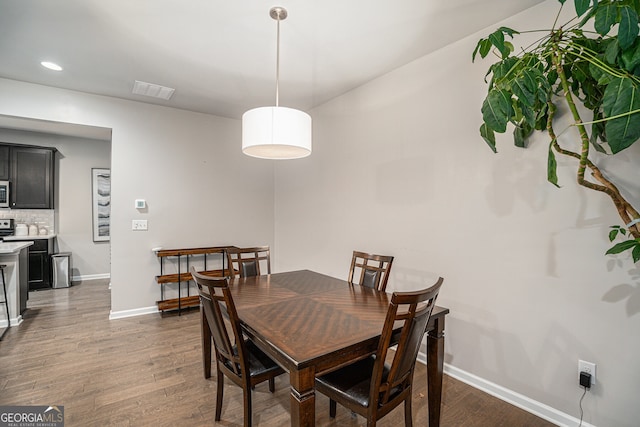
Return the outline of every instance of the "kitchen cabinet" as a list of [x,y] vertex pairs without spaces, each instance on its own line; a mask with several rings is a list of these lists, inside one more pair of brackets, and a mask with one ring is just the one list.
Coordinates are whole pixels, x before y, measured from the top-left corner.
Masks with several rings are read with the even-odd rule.
[[10,208],[15,209],[54,209],[54,154],[56,150],[51,148],[9,145],[9,173],[11,185],[10,196]]
[[9,180],[10,176],[9,174],[10,168],[9,169],[10,160],[10,156],[9,152],[10,152],[9,146],[5,145],[0,145],[0,180]]
[[56,235],[49,235],[47,236],[9,236],[4,238],[5,242],[19,242],[32,241],[34,244],[28,247],[28,291],[51,288],[51,256],[54,252],[55,240]]
[[50,239],[39,239],[34,241],[34,245],[30,246],[28,251],[29,263],[28,282],[30,291],[40,289],[51,287],[50,272],[51,267],[50,262],[51,255],[53,251],[49,249],[49,243]]

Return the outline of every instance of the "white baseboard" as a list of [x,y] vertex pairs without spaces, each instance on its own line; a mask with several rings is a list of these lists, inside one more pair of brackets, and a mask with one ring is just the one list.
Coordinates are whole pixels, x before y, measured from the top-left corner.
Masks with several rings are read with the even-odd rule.
[[[11,327],[19,325],[23,322],[23,318],[22,315],[20,315],[16,318],[10,318]],[[7,320],[5,319],[1,320],[0,321],[0,328],[6,328],[7,326]]]
[[[452,377],[484,392],[513,405],[561,427],[577,427],[581,421],[574,417],[528,397],[479,377],[449,364],[444,364],[444,373]],[[426,365],[426,354],[420,352],[417,360]],[[583,421],[582,427],[597,427]]]
[[117,311],[111,311],[109,317],[110,320],[120,319],[137,316],[149,314],[158,313],[159,311],[157,306],[150,306],[148,307],[144,307],[136,309]]
[[102,274],[85,275],[73,276],[71,278],[72,282],[78,281],[93,280],[102,279],[106,279],[110,278],[110,273],[104,273]]

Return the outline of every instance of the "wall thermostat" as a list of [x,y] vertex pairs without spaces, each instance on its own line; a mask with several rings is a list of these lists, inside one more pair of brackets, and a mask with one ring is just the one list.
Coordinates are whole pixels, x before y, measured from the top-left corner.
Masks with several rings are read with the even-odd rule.
[[143,209],[146,207],[146,203],[144,199],[136,199],[135,202],[135,208],[138,209]]

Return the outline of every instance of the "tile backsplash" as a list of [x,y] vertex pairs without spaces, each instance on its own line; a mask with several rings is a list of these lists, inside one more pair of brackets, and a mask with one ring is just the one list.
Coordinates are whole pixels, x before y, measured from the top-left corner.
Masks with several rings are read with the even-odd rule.
[[29,225],[35,225],[39,228],[45,227],[50,232],[47,234],[55,234],[55,221],[54,210],[38,209],[7,209],[9,210],[2,209],[0,212],[0,219],[8,219],[13,218],[15,224],[23,223]]

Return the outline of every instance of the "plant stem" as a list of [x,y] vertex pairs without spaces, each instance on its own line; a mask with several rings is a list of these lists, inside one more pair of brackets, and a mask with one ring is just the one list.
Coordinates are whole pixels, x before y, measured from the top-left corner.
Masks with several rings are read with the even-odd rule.
[[[589,136],[582,121],[581,117],[573,99],[564,69],[562,65],[562,59],[557,49],[554,49],[552,57],[553,64],[560,79],[563,91],[564,98],[568,105],[579,133],[581,141],[581,152],[580,154],[561,148],[557,140],[552,125],[552,121],[555,114],[556,106],[551,102],[548,103],[549,109],[549,117],[547,123],[547,130],[553,141],[554,149],[561,154],[573,157],[579,160],[579,164],[577,176],[577,181],[579,185],[598,191],[606,193],[612,200],[619,214],[625,225],[640,217],[640,215],[626,199],[621,194],[617,187],[603,175],[599,168],[588,159],[589,149]],[[592,176],[603,185],[597,184],[587,181],[584,177],[587,166],[592,172]],[[639,224],[635,224],[629,228],[630,233],[636,238],[640,238],[640,229]]]

